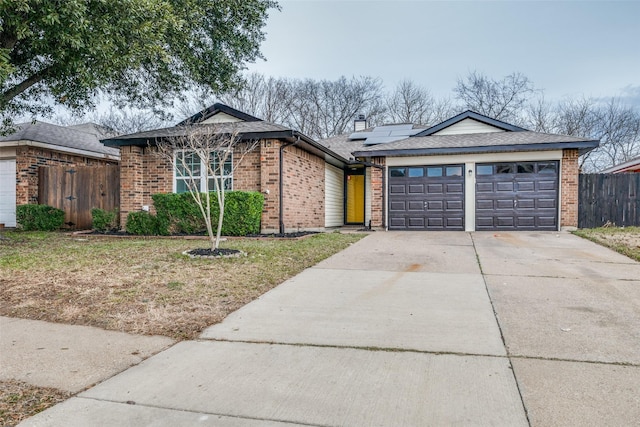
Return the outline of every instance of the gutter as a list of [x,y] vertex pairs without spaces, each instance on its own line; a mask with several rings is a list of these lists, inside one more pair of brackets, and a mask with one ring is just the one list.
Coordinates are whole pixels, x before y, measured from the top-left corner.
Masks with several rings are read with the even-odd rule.
[[294,142],[289,142],[281,145],[279,149],[279,234],[285,234],[284,213],[283,214],[284,207],[284,203],[283,192],[284,188],[283,181],[283,171],[284,161],[283,156],[285,148],[291,146],[298,144],[300,140],[299,135]]

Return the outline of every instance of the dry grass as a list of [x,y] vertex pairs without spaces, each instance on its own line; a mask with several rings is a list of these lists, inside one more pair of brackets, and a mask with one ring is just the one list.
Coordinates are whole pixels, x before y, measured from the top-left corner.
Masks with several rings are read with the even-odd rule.
[[18,381],[8,380],[10,381],[0,381],[0,426],[15,426],[23,420],[40,412],[70,397],[70,393],[50,388],[37,387]]
[[242,239],[225,242],[220,246],[243,250],[248,257],[225,259],[191,259],[182,255],[181,251],[207,246],[204,241],[161,239],[125,239],[81,237],[57,233],[33,233],[5,232],[0,241],[0,315],[65,323],[95,326],[106,329],[152,335],[163,335],[178,339],[193,339],[206,327],[220,321],[228,314],[295,274],[359,240],[363,235],[331,233],[314,235],[300,240],[268,240]]
[[637,261],[640,261],[640,227],[627,227],[623,228],[611,227],[604,227],[592,229],[582,229],[575,232],[576,235],[580,236],[612,249]]

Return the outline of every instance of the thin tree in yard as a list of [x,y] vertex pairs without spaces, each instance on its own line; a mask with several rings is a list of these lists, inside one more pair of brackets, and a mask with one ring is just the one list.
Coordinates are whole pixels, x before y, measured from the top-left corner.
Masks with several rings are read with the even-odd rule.
[[[171,164],[178,180],[184,184],[186,190],[190,193],[204,220],[211,245],[211,251],[215,252],[219,247],[225,208],[225,192],[229,178],[242,162],[246,155],[255,149],[259,145],[259,140],[244,141],[236,128],[232,125],[212,125],[196,124],[186,126],[179,135],[167,138],[157,142],[157,154]],[[214,234],[211,211],[211,192],[214,192],[218,202],[219,214],[216,232]]]

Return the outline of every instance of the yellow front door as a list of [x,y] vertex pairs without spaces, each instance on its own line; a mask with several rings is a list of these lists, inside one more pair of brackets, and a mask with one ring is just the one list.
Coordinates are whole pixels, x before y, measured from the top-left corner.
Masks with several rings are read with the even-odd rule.
[[347,175],[347,189],[346,187],[347,194],[347,214],[346,223],[364,223],[364,175]]

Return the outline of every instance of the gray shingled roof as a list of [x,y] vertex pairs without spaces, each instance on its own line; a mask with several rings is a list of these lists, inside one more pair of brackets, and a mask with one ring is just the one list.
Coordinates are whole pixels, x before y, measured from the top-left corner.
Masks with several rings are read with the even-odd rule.
[[320,144],[346,159],[353,159],[353,152],[360,150],[365,147],[363,143],[365,140],[351,140],[349,134],[344,134],[317,141]]
[[522,151],[573,148],[588,150],[598,146],[598,141],[590,139],[561,135],[541,133],[529,131],[505,132],[446,135],[433,135],[421,137],[412,137],[399,141],[362,148],[354,152],[357,157],[446,154],[505,151]]
[[[12,134],[6,136],[0,137],[0,143],[7,142],[32,141],[59,147],[64,151],[65,148],[87,151],[99,155],[106,155],[119,157],[119,150],[114,148],[106,147],[100,142],[99,135],[99,128],[92,124],[82,125],[75,128],[56,125],[44,122],[37,121],[35,122],[16,124],[17,131]],[[87,132],[91,126],[95,130]]]
[[[175,126],[177,127],[164,128],[104,139],[102,141],[105,145],[109,146],[146,145],[162,138],[182,136],[186,134],[188,127],[182,126]],[[196,125],[194,126],[208,126],[214,128],[217,133],[226,133],[236,131],[243,135],[266,134],[277,132],[283,132],[292,131],[290,128],[264,121],[252,121],[248,122],[239,122]]]

